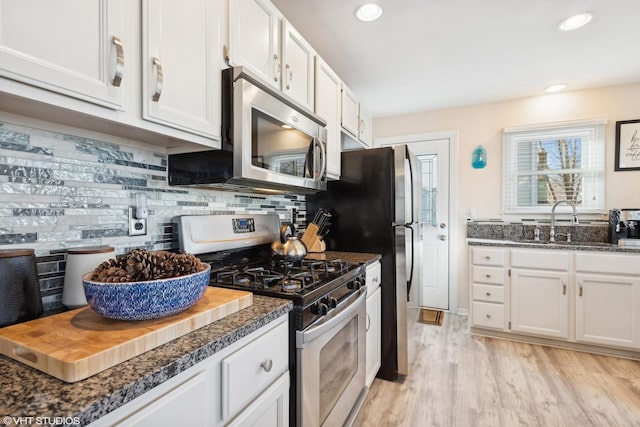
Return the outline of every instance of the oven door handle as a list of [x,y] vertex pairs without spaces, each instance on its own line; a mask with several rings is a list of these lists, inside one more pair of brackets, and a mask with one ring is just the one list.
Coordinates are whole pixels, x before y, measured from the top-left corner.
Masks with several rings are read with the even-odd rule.
[[310,342],[350,317],[358,310],[360,303],[363,303],[366,297],[366,288],[361,288],[358,292],[354,293],[338,305],[334,310],[330,311],[327,315],[320,319],[318,323],[306,330],[298,332],[297,337],[297,344],[298,348],[302,348],[305,344]]

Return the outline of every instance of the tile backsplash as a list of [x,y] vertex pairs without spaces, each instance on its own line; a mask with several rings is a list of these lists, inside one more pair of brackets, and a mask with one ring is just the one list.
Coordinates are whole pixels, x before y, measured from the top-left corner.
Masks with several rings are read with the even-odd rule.
[[[36,252],[39,276],[45,310],[60,308],[61,303],[67,248],[83,246],[112,245],[119,255],[135,247],[144,247],[148,249],[177,249],[172,238],[171,221],[177,215],[229,213],[277,213],[282,220],[291,220],[293,209],[297,211],[299,224],[304,224],[306,206],[304,196],[247,194],[168,186],[167,181],[167,154],[150,151],[149,146],[128,141],[126,145],[82,137],[82,129],[69,134],[0,122],[0,248],[33,248]],[[149,212],[147,235],[130,237],[128,233],[128,208],[135,205],[136,193],[146,193]]]

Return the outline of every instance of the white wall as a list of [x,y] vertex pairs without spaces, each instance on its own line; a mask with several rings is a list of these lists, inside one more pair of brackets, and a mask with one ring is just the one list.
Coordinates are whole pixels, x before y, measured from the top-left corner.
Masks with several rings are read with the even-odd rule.
[[[605,208],[640,207],[640,171],[614,172],[615,121],[640,119],[640,82],[637,83],[587,90],[553,94],[458,108],[373,119],[374,138],[378,138],[446,131],[458,131],[459,161],[457,169],[458,187],[458,205],[460,209],[474,208],[476,218],[501,218],[502,129],[510,126],[607,117],[606,136]],[[466,251],[462,250],[453,262],[458,263],[458,301],[460,307],[468,308],[468,279]],[[486,168],[478,170],[471,168],[471,152],[480,143],[487,149],[488,162]],[[464,248],[464,228],[460,232],[460,247]]]

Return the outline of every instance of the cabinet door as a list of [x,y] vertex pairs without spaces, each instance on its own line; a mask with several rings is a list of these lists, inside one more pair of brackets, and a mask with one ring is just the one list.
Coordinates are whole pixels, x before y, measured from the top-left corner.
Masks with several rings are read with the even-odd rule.
[[564,339],[568,339],[569,321],[569,302],[567,293],[568,285],[568,272],[558,272],[516,269],[512,269],[511,286],[511,330],[518,332]]
[[290,386],[289,372],[287,371],[280,377],[266,390],[252,402],[249,406],[226,426],[232,427],[255,426],[266,427],[289,427],[289,384]]
[[143,117],[147,120],[208,137],[220,138],[220,113],[219,100],[221,49],[219,26],[219,17],[214,6],[214,0],[191,0],[188,7],[178,0],[144,0],[143,6]]
[[381,365],[381,289],[377,288],[371,295],[367,297],[366,308],[366,354],[365,371],[366,385],[369,386],[375,377]]
[[174,388],[170,389],[163,395],[135,412],[120,422],[115,422],[113,426],[128,427],[138,427],[171,425],[198,426],[204,425],[212,418],[209,408],[213,405],[214,397],[211,392],[212,388],[207,378],[206,372],[201,372]]
[[245,66],[249,68],[265,81],[280,89],[281,60],[280,53],[280,23],[282,16],[275,6],[269,0],[231,0],[229,6],[229,64],[235,66]]
[[358,106],[359,112],[359,132],[358,137],[361,142],[370,147],[372,144],[372,119],[370,114],[366,108],[360,103]]
[[627,276],[578,274],[576,278],[577,287],[576,294],[576,340],[582,342],[630,348],[640,349],[640,278]]
[[126,56],[126,49],[121,40],[123,7],[121,0],[3,0],[0,4],[0,76],[115,109],[122,109],[123,88],[126,66],[124,62],[135,60]]
[[354,136],[358,135],[358,103],[354,95],[344,83],[342,86],[342,101],[341,122],[342,128],[349,132]]
[[314,107],[314,85],[315,81],[314,77],[315,73],[314,67],[315,57],[315,52],[311,46],[288,21],[284,20],[283,25],[283,46],[282,55],[283,59],[282,82],[282,91],[312,111]]
[[340,179],[341,167],[341,148],[340,125],[341,83],[339,78],[318,55],[316,58],[315,111],[318,115],[327,121],[327,141],[326,146],[327,168],[327,174],[329,178],[336,179]]

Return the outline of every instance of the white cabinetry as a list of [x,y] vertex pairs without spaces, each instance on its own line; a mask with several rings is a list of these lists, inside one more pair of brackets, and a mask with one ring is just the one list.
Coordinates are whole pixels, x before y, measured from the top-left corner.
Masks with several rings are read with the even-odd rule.
[[471,265],[470,270],[472,298],[471,305],[471,325],[481,327],[504,330],[505,324],[504,290],[505,272],[505,250],[501,248],[471,248],[470,253]]
[[282,15],[269,0],[232,0],[230,6],[229,64],[236,66],[246,66],[265,81],[271,84],[310,110],[314,109],[314,64],[315,52],[311,46]]
[[212,138],[220,138],[220,87],[221,51],[221,16],[216,11],[213,0],[191,0],[186,8],[183,2],[173,0],[143,0],[143,62],[142,66],[143,78],[142,94],[143,98],[143,119]]
[[128,75],[125,62],[138,60],[128,54],[131,46],[123,40],[123,0],[62,0],[47,1],[3,0],[0,4],[0,76],[100,105],[115,109],[123,109],[123,82],[134,75]]
[[289,425],[289,396],[288,345],[289,336],[288,315],[285,315],[207,359],[181,373],[91,424],[92,427],[113,426],[183,425],[238,426],[252,425],[285,427]]
[[636,349],[640,349],[640,266],[637,255],[617,254],[613,255],[589,253],[577,253],[576,258],[576,340],[580,342]]
[[326,154],[327,160],[327,177],[331,179],[339,179],[341,172],[341,131],[340,127],[341,103],[341,82],[339,78],[328,65],[324,62],[320,56],[316,56],[315,89],[315,112],[321,117],[327,121],[326,131],[327,130]]
[[518,332],[563,339],[569,339],[569,299],[568,295],[569,277],[568,271],[569,265],[569,254],[565,252],[538,250],[523,250],[513,249],[511,255],[511,330]]
[[341,124],[343,129],[357,141],[347,145],[346,148],[363,148],[370,147],[372,143],[372,120],[368,111],[357,99],[351,90],[343,83],[342,86],[342,101]]
[[367,387],[371,385],[381,365],[381,269],[380,262],[378,261],[367,266],[366,277],[367,294],[366,307],[366,346],[365,369],[365,378]]

